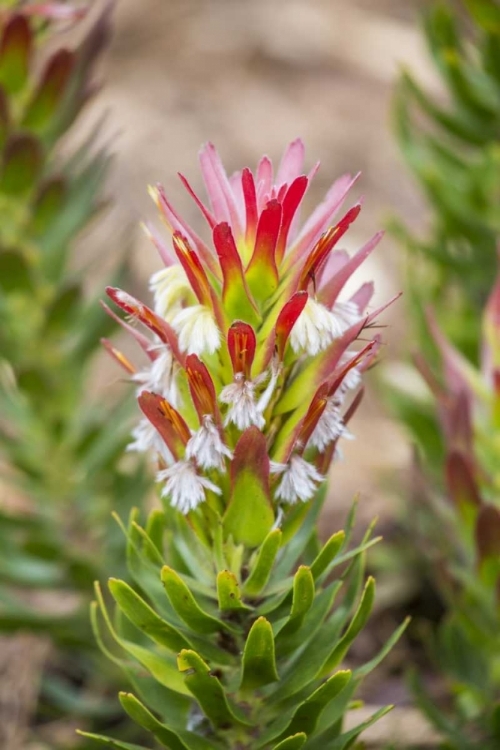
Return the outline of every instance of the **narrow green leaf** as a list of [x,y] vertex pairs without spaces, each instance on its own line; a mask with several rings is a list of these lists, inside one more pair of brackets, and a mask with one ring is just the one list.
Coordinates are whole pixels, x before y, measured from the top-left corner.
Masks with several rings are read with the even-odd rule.
[[107,584],[114,599],[122,611],[130,621],[155,642],[177,653],[183,648],[188,648],[192,646],[180,632],[157,614],[126,582],[111,578]]
[[234,632],[234,628],[206,612],[199,606],[187,585],[174,570],[167,566],[163,566],[161,573],[161,579],[166,592],[173,607],[181,619],[191,628],[198,633],[213,633],[224,629]]
[[309,696],[297,709],[290,724],[286,730],[286,734],[301,732],[312,735],[316,728],[320,716],[327,707],[337,696],[348,685],[352,678],[352,673],[348,670],[338,672],[331,677]]
[[36,132],[43,132],[51,123],[68,85],[75,62],[75,54],[67,49],[61,48],[55,52],[47,62],[39,85],[32,99],[27,106],[23,120],[23,127]]
[[344,545],[346,536],[345,532],[341,530],[332,535],[324,545],[315,559],[310,566],[311,572],[315,581],[322,575],[340,551]]
[[287,738],[278,744],[274,746],[273,750],[300,750],[304,745],[307,739],[307,735],[303,733],[300,733],[293,736]]
[[305,616],[313,604],[315,595],[315,589],[314,580],[309,566],[300,566],[294,576],[292,592],[292,604],[290,614],[287,621],[279,631],[281,637],[287,637],[293,634],[301,625]]
[[253,689],[277,681],[279,678],[276,667],[274,638],[271,624],[264,617],[260,617],[252,625],[245,644],[242,662],[241,690]]
[[311,502],[297,504],[289,513],[283,524],[282,530],[283,534],[282,545],[278,561],[273,571],[271,579],[273,583],[282,581],[290,572],[304,551],[311,537],[315,533],[316,523],[326,496],[326,482],[319,489]]
[[68,188],[65,180],[60,177],[56,177],[44,182],[39,189],[38,194],[34,203],[31,224],[31,230],[36,237],[40,236],[50,231],[52,225],[56,220],[59,213],[64,209],[64,205],[67,195]]
[[326,661],[321,671],[321,675],[326,676],[344,657],[354,640],[366,624],[373,606],[375,593],[375,580],[370,576],[367,581],[358,607],[346,631],[337,645]]
[[131,693],[120,693],[119,697],[121,705],[130,718],[140,726],[152,732],[155,737],[162,745],[170,750],[189,750],[185,744],[180,740],[176,733],[172,731],[165,725],[156,719],[150,711]]
[[169,750],[213,750],[214,746],[212,743],[200,736],[189,731],[176,729],[172,728],[161,722],[132,694],[128,693],[120,693],[119,698],[122,706],[126,712],[137,724],[150,731],[161,744]]
[[292,607],[290,617],[294,619],[299,617],[301,620],[310,608],[314,600],[315,591],[314,580],[310,568],[302,565],[299,568],[294,578]]
[[29,24],[26,18],[21,15],[14,15],[4,26],[0,47],[0,82],[8,93],[15,93],[21,90],[27,80],[33,43],[33,39]]
[[42,168],[42,149],[38,140],[28,135],[17,135],[10,138],[5,148],[0,183],[0,191],[13,196],[24,194],[35,187]]
[[411,618],[407,617],[403,622],[393,633],[386,642],[382,648],[374,657],[357,669],[356,669],[354,674],[356,678],[363,677],[370,673],[374,669],[378,666],[378,665],[392,649],[408,626]]
[[217,576],[217,587],[219,610],[227,612],[242,610],[247,610],[251,609],[242,603],[241,599],[241,593],[239,585],[235,575],[231,572],[227,570],[222,570]]
[[[167,655],[153,652],[150,648],[146,648],[121,637],[116,630],[108,613],[99,584],[95,583],[95,591],[100,610],[110,634],[118,645],[127,653],[135,659],[151,673],[153,677],[166,687],[176,692],[186,694],[186,688],[181,676],[175,666],[175,661]],[[117,657],[112,657],[115,662]]]
[[115,750],[149,750],[146,746],[128,743],[123,741],[97,734],[82,731],[77,729],[76,732],[79,736],[90,739],[112,748]]
[[299,628],[288,637],[281,631],[275,637],[276,648],[279,660],[286,655],[291,655],[305,649],[309,643],[313,640],[320,631],[333,606],[336,596],[342,585],[342,581],[334,581],[327,587],[318,593],[312,606],[308,612]]
[[63,333],[67,333],[77,315],[80,311],[83,300],[82,289],[79,283],[73,283],[61,289],[46,311],[45,330],[51,333],[55,331]]
[[3,250],[0,253],[0,289],[4,292],[8,293],[13,291],[28,292],[33,288],[33,284],[31,276],[31,272],[27,262],[19,252]]
[[182,650],[178,657],[178,667],[180,671],[186,673],[185,680],[186,686],[197,700],[207,717],[216,728],[227,729],[237,724],[250,725],[242,713],[235,706],[231,706],[220,682],[216,676],[212,674],[209,667],[197,653],[191,650]]
[[310,750],[324,750],[325,747],[329,750],[346,750],[353,747],[353,743],[359,736],[364,731],[385,715],[392,710],[393,706],[388,706],[381,709],[375,713],[368,719],[347,732],[338,735],[336,727],[333,727],[331,731],[326,731],[313,740],[310,744]]
[[274,529],[267,535],[259,549],[254,563],[251,568],[250,575],[243,585],[243,593],[247,596],[256,596],[260,594],[265,587],[271,574],[272,568],[281,544],[282,534],[281,529]]
[[145,531],[148,537],[153,543],[160,555],[160,558],[163,554],[163,543],[164,533],[166,526],[165,512],[155,508],[149,515],[147,521]]

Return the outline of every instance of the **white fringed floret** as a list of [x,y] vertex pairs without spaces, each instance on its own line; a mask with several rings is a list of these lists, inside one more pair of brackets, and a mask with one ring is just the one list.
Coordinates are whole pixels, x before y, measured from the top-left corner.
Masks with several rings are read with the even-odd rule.
[[154,295],[154,301],[155,311],[169,322],[180,312],[184,304],[194,302],[195,298],[184,270],[180,264],[174,264],[174,265],[164,268],[154,273],[150,278],[149,286]]
[[221,334],[211,311],[205,305],[193,305],[183,309],[175,315],[171,322],[171,324],[178,336],[179,346],[180,350],[189,354],[195,354],[199,356],[206,354],[212,354],[220,348]]
[[156,429],[147,418],[142,418],[133,430],[131,434],[133,439],[128,445],[126,451],[133,451],[147,454],[152,453],[155,458],[158,453],[166,464],[170,464],[173,459],[172,455],[167,446]]
[[232,459],[232,451],[224,444],[218,428],[215,424],[211,415],[205,415],[201,426],[192,436],[188,442],[186,448],[186,458],[195,460],[198,466],[204,469],[216,469],[220,471],[225,470],[225,457]]
[[306,502],[314,496],[317,484],[323,482],[325,478],[314,466],[298,455],[293,455],[286,464],[271,462],[271,473],[282,474],[281,479],[275,492],[275,499],[288,503],[293,504],[299,501]]
[[333,398],[328,400],[327,404],[309,440],[308,445],[316,448],[321,452],[332,442],[343,436],[348,439],[354,439],[354,437],[345,427],[341,413],[339,402]]
[[292,329],[289,341],[295,353],[306,352],[309,356],[314,356],[329,346],[333,341],[341,336],[359,317],[359,312],[355,304],[350,302],[336,303],[331,311],[323,305],[310,297]]
[[166,483],[161,493],[162,497],[168,497],[172,506],[178,509],[181,513],[186,514],[193,510],[206,499],[205,491],[209,490],[220,496],[222,490],[207,478],[199,474],[193,461],[188,459],[179,461],[168,468],[157,473],[157,481],[165,481]]

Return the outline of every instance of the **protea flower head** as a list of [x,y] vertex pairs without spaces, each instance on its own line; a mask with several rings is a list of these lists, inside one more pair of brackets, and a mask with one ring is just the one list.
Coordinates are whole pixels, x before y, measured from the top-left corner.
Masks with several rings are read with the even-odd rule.
[[[209,201],[206,205],[182,175],[180,179],[198,207],[211,237],[205,240],[182,220],[159,185],[149,190],[171,235],[171,249],[151,226],[145,229],[158,250],[165,267],[151,277],[154,306],[150,307],[120,289],[108,288],[108,297],[130,317],[121,323],[132,333],[148,359],[146,367],[137,368],[107,341],[108,349],[138,384],[138,402],[145,418],[135,430],[131,448],[158,452],[164,498],[184,513],[210,508],[223,515],[228,529],[242,541],[258,544],[274,522],[279,508],[312,499],[334,456],[338,439],[347,433],[346,423],[358,405],[361,375],[375,358],[381,342],[378,335],[361,338],[383,308],[366,312],[375,287],[365,282],[353,295],[342,295],[347,281],[378,244],[380,232],[351,257],[336,247],[362,208],[358,201],[337,218],[356,177],[345,175],[332,185],[325,198],[302,225],[299,216],[301,204],[318,166],[307,175],[303,173],[304,147],[300,139],[289,144],[275,176],[270,159],[262,158],[254,174],[248,167],[228,178],[213,144],[202,148],[199,161]],[[254,531],[242,530],[251,513]],[[131,326],[130,321],[141,323],[148,335]]]

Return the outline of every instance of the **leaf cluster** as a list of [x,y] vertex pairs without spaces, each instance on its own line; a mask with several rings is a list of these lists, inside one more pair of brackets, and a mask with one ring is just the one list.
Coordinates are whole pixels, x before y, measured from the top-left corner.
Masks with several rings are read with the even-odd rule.
[[[218,532],[208,546],[176,510],[154,511],[143,528],[138,521],[138,513],[132,513],[126,532],[129,569],[134,585],[110,578],[108,590],[115,604],[113,617],[105,594],[97,584],[92,616],[96,635],[104,651],[127,671],[134,693],[121,693],[121,704],[131,718],[150,733],[161,746],[174,750],[214,750],[233,747],[272,750],[331,748],[341,750],[351,747],[362,730],[389,710],[384,708],[348,732],[343,729],[343,718],[363,677],[377,665],[401,634],[404,625],[397,630],[386,645],[368,663],[348,669],[344,666],[352,644],[365,626],[373,605],[375,587],[373,579],[364,577],[364,552],[375,542],[368,532],[360,544],[349,550],[352,516],[347,533],[337,532],[324,545],[318,542],[316,524],[321,498],[316,499],[310,507],[302,505],[289,515],[281,528],[272,530],[258,549],[253,552]],[[124,750],[132,746],[109,738],[92,735],[100,743]]]

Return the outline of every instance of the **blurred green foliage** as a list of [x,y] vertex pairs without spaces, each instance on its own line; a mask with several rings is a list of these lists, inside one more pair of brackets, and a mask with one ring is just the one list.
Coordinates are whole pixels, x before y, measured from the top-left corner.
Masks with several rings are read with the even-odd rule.
[[421,313],[429,303],[434,306],[441,326],[451,339],[472,361],[476,361],[480,321],[478,313],[483,307],[496,271],[496,247],[500,225],[500,7],[491,0],[470,0],[466,5],[469,11],[463,19],[449,2],[432,3],[425,17],[424,33],[437,70],[441,77],[445,92],[439,100],[427,94],[409,72],[404,72],[398,84],[395,100],[395,121],[397,137],[407,163],[427,198],[429,208],[428,231],[424,237],[416,236],[399,223],[395,227],[401,240],[408,248],[408,285],[412,316],[419,326],[419,343],[430,357],[434,352],[426,345],[425,322]]
[[[88,269],[74,271],[70,262],[75,239],[102,207],[101,188],[110,160],[105,152],[93,149],[99,130],[89,134],[86,141],[68,157],[61,154],[60,143],[94,91],[93,68],[109,36],[110,6],[90,25],[76,50],[57,45],[59,33],[53,22],[42,16],[24,15],[21,3],[18,10],[0,10],[0,494],[0,631],[30,630],[49,636],[59,648],[67,648],[56,675],[47,676],[44,694],[53,710],[84,712],[91,709],[76,700],[79,690],[90,683],[101,693],[107,687],[102,668],[93,661],[96,650],[87,613],[93,580],[112,564],[114,570],[122,564],[121,534],[110,516],[113,509],[127,510],[147,489],[148,480],[136,461],[123,458],[131,401],[110,398],[108,393],[88,393],[100,339],[113,325],[88,291]],[[122,261],[117,276],[121,279],[127,268],[119,247]],[[103,706],[94,701],[92,710],[103,713]]]
[[423,584],[433,586],[441,598],[445,613],[435,632],[431,651],[437,668],[449,688],[450,703],[445,711],[431,699],[417,677],[414,681],[415,694],[421,706],[443,735],[443,747],[455,750],[495,750],[500,744],[500,487],[498,483],[499,389],[500,315],[493,315],[492,289],[498,266],[497,246],[500,226],[500,6],[492,0],[472,0],[464,3],[432,2],[425,15],[424,33],[446,93],[438,100],[428,95],[408,72],[403,73],[396,92],[395,111],[396,131],[404,156],[427,199],[429,221],[423,239],[396,222],[393,228],[407,249],[407,295],[417,364],[430,390],[415,389],[410,384],[392,382],[388,398],[418,449],[406,525],[414,549],[413,565]]

